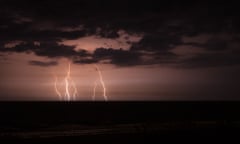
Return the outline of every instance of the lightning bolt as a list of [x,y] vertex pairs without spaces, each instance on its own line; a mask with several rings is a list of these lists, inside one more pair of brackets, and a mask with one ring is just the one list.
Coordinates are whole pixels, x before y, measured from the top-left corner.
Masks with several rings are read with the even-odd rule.
[[65,78],[65,96],[68,101],[72,99],[71,98],[69,91],[69,82],[71,69],[70,68],[70,64],[69,62],[67,74]]
[[73,80],[71,78],[71,84],[73,88],[74,91],[72,96],[73,100],[75,100],[78,93],[76,86]]
[[60,92],[57,87],[58,79],[56,75],[54,75],[55,77],[55,84],[54,82],[55,91],[57,94],[60,100],[62,99],[62,96]]
[[[75,100],[78,94],[77,88],[75,84],[70,75],[71,73],[71,64],[69,61],[68,67],[67,74],[64,79],[65,85],[65,89],[64,100],[69,100],[67,101],[74,100]],[[57,87],[58,79],[55,75],[55,84],[54,82],[55,91],[61,100],[62,99],[63,99],[61,92],[59,91]]]
[[97,81],[94,82],[93,95],[92,100],[95,100],[96,94]]
[[103,80],[102,74],[98,66],[96,64],[95,66],[96,70],[98,73],[100,82],[103,89],[103,96],[105,101],[109,100],[108,99],[106,95],[106,89],[105,84]]

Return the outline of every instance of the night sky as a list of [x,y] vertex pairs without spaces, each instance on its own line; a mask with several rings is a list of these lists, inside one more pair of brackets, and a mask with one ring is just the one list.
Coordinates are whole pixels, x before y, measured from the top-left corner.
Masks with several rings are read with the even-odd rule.
[[[229,100],[240,100],[240,24],[240,11],[236,4],[228,2],[211,2],[197,1],[192,2],[176,1],[159,2],[152,0],[135,1],[119,0],[114,1],[86,0],[43,0],[39,1],[21,0],[17,1],[1,0],[0,7],[0,100],[60,100],[54,88],[57,76],[59,82],[57,84],[58,89],[63,96],[65,92],[65,79],[68,69],[68,64],[71,63],[71,81],[75,83],[78,93],[75,100],[92,100],[93,88],[96,88],[96,100],[103,100],[102,92],[103,88],[98,74],[100,70],[106,89],[106,94],[109,100]],[[96,71],[96,65],[100,69]]]

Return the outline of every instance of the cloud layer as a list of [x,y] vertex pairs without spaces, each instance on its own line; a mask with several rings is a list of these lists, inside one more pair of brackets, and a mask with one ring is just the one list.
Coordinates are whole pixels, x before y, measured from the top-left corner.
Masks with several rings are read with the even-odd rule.
[[[17,4],[4,3],[1,7],[0,14],[1,21],[0,26],[1,39],[0,40],[0,50],[1,54],[21,53],[33,53],[38,56],[53,58],[69,58],[75,63],[79,64],[102,63],[108,63],[119,66],[156,65],[167,65],[172,67],[195,68],[234,65],[240,64],[240,52],[239,48],[240,44],[240,38],[239,17],[235,12],[235,15],[226,14],[222,16],[223,10],[215,8],[210,5],[198,4],[189,7],[183,4],[179,5],[165,4],[163,6],[155,4],[141,4],[137,7],[134,2],[117,2],[118,6],[111,2],[85,1],[81,3],[74,1],[70,1],[67,3],[56,1],[49,2],[43,1],[31,5],[31,9],[22,4]],[[46,63],[31,61],[28,64],[40,66],[53,66],[57,64],[53,62]],[[18,5],[18,9],[14,6]],[[142,10],[143,6],[146,9]]]

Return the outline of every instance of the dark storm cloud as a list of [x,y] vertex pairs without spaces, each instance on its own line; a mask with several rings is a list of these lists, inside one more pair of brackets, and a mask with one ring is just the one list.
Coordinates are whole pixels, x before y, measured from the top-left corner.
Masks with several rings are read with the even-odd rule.
[[[220,33],[221,37],[220,37],[217,35],[212,35],[205,43],[191,42],[185,42],[184,45],[189,45],[197,47],[200,47],[205,49],[209,51],[225,51],[233,49],[240,46],[240,39],[239,34],[225,33]],[[204,38],[204,36],[201,37]]]
[[171,52],[156,52],[152,57],[154,58],[148,63],[152,64],[150,63],[155,64],[173,64],[177,62],[178,62],[179,56]]
[[227,39],[225,39],[213,38],[208,40],[206,43],[207,44],[202,45],[208,50],[215,51],[220,51],[227,50],[232,48],[232,43],[238,43],[240,47],[240,42],[235,40],[231,40],[233,39],[231,37],[228,37],[232,39],[225,40]]
[[28,53],[32,52],[37,55],[51,58],[60,57],[65,57],[69,58],[76,57],[84,57],[89,56],[88,52],[84,50],[76,51],[73,49],[76,47],[72,46],[69,46],[61,45],[55,42],[38,42],[41,44],[37,45],[33,43],[35,42],[25,42],[25,43],[14,46],[16,47],[11,48],[7,48],[1,47],[0,51],[3,52],[8,52],[8,53],[12,52],[16,52],[18,53],[23,52]]
[[[81,1],[56,1],[58,0],[48,1],[44,0],[40,1],[32,1],[26,0],[15,2],[9,0],[2,3],[0,7],[0,16],[1,20],[0,27],[0,38],[0,52],[32,52],[37,55],[51,58],[60,57],[64,57],[72,59],[75,63],[84,64],[95,63],[106,60],[115,65],[122,66],[147,65],[156,64],[168,64],[179,65],[187,68],[191,68],[239,64],[238,58],[239,53],[232,53],[228,51],[237,51],[238,47],[238,40],[228,39],[220,39],[217,37],[210,38],[206,43],[202,44],[196,42],[186,44],[182,40],[183,36],[194,37],[204,34],[217,35],[226,33],[235,37],[240,34],[240,22],[235,7],[231,7],[231,10],[226,12],[228,5],[222,4],[222,7],[216,7],[214,3],[194,2],[189,5],[184,2],[170,3],[172,2],[159,4],[153,1],[136,3],[128,1],[99,1],[95,0]],[[73,46],[59,45],[58,43],[63,39],[76,39],[94,35],[104,38],[115,39],[119,37],[118,30],[123,30],[135,34],[143,33],[143,38],[137,43],[132,43],[130,50],[123,50],[119,45],[119,49],[107,48],[97,48],[92,55],[85,50],[75,51]],[[172,52],[173,49],[181,45],[189,45],[206,50],[206,54],[201,54],[191,55],[191,58],[185,58]],[[4,48],[4,44],[16,40],[25,42],[11,48]],[[34,41],[40,42],[40,45],[35,45]],[[215,53],[220,50],[223,53]]]
[[75,59],[73,63],[86,64],[96,63],[100,61],[108,61],[104,63],[106,63],[113,64],[119,66],[127,66],[136,65],[140,65],[142,62],[138,53],[121,49],[105,48],[97,48],[91,56],[90,58],[81,58],[78,60]]
[[21,40],[28,41],[56,41],[61,39],[64,38],[72,39],[81,37],[86,35],[86,32],[82,31],[75,31],[69,32],[57,30],[43,30],[41,31],[33,30],[29,27],[23,26],[20,25],[20,26],[9,27],[8,29],[4,29],[0,30],[0,31],[4,36],[1,37],[1,41]]
[[32,65],[44,67],[54,66],[58,65],[58,62],[54,61],[45,62],[39,61],[29,61],[29,64]]
[[49,42],[51,43],[44,43],[44,42],[40,44],[39,48],[38,48],[35,50],[34,51],[35,54],[39,56],[56,57],[66,57],[70,58],[76,56],[82,56],[80,57],[88,56],[88,55],[87,51],[83,50],[78,51],[78,52],[73,49],[76,47],[72,46],[68,46],[62,45],[55,43]]
[[77,59],[73,60],[74,63],[79,64],[88,64],[97,63],[98,61],[98,60],[91,58],[85,58],[83,59],[79,58],[81,59],[77,58],[80,60],[75,60]]
[[210,67],[223,66],[227,66],[236,65],[240,64],[240,56],[239,58],[240,53],[236,54],[223,54],[215,53],[213,54],[200,54],[192,58],[187,59],[180,62],[179,62],[177,67],[184,68],[199,68]]
[[138,43],[134,44],[131,48],[131,50],[135,51],[139,51],[141,50],[157,52],[160,51],[167,51],[175,46],[179,44],[181,44],[181,37],[177,36],[170,36],[159,33],[152,33],[154,34],[146,35],[144,36],[142,40]]
[[165,64],[174,63],[177,59],[177,55],[173,54],[175,53],[167,52],[156,52],[150,53],[142,51],[136,51],[119,49],[105,48],[98,48],[94,51],[93,58],[93,59],[99,62],[100,61],[104,60],[108,60],[110,61],[105,63],[108,63],[113,64],[117,66],[131,66],[144,65],[161,64]]
[[111,30],[106,30],[99,32],[98,35],[105,38],[118,38],[119,36],[119,35],[115,29],[115,31]]
[[93,58],[99,61],[102,60],[110,60],[110,63],[113,64],[120,66],[126,66],[139,65],[143,64],[140,62],[142,62],[140,58],[141,54],[133,51],[129,51],[121,49],[103,48],[98,48],[94,51]]

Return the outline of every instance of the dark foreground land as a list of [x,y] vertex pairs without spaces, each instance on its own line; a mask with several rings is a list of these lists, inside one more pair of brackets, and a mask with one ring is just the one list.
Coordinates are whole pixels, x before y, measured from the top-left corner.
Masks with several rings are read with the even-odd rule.
[[240,102],[0,102],[0,142],[33,143],[44,143],[48,142],[55,143],[108,143],[106,142],[115,143],[151,143],[150,141],[160,142],[164,141],[181,140],[188,140],[193,139],[195,142],[207,137],[216,140],[220,140],[224,138],[228,138],[233,139],[238,137],[240,133]]

